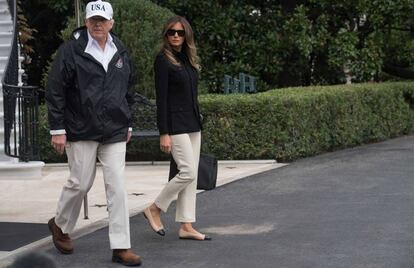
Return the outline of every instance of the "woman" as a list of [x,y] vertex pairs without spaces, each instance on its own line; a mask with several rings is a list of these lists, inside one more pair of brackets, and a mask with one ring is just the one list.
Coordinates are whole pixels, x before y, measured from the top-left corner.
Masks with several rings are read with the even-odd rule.
[[176,221],[181,223],[179,231],[179,238],[204,241],[212,239],[196,230],[191,226],[195,219],[197,174],[199,160],[202,128],[197,97],[198,96],[197,87],[199,66],[197,62],[197,57],[192,28],[186,19],[177,15],[168,20],[163,29],[163,42],[161,50],[154,63],[157,111],[157,122],[160,134],[160,149],[166,153],[170,153],[177,164],[179,172],[164,188],[154,202],[144,211],[144,215],[148,220],[153,230],[164,237],[165,233],[160,216],[160,211],[166,212],[171,202],[177,197]]

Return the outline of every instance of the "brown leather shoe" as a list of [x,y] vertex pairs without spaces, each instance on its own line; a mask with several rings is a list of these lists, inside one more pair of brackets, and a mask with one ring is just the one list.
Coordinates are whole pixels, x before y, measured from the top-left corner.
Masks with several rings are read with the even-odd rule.
[[118,263],[119,263],[125,266],[140,266],[141,264],[141,257],[133,253],[131,249],[114,249],[113,252],[112,261]]
[[73,252],[73,245],[71,240],[68,234],[63,234],[62,229],[57,226],[55,222],[55,218],[53,218],[48,221],[48,226],[50,231],[51,231],[53,239],[53,242],[55,246],[61,253],[66,254],[72,254]]

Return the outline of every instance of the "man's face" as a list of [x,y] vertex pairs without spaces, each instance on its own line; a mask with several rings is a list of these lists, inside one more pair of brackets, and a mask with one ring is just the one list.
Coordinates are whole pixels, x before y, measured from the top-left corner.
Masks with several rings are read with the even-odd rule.
[[86,19],[85,23],[88,30],[92,37],[98,41],[106,41],[107,36],[110,30],[112,29],[114,21],[112,20],[106,20],[105,18],[98,16],[93,16],[93,17]]

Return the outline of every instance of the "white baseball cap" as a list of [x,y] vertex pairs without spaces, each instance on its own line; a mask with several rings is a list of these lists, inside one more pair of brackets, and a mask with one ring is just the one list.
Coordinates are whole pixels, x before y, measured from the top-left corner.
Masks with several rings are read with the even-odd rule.
[[113,15],[113,10],[111,4],[108,2],[97,0],[98,1],[89,2],[86,7],[85,12],[86,10],[86,14],[85,18],[87,19],[94,16],[100,16],[108,20],[111,20]]

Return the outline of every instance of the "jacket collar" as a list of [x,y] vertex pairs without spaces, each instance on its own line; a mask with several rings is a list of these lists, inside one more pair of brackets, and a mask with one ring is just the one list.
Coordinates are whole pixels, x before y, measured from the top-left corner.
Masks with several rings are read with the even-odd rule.
[[[83,26],[78,28],[73,31],[70,37],[70,40],[73,40],[77,45],[78,49],[79,49],[83,52],[85,49],[88,43],[88,35],[86,26]],[[113,41],[117,48],[119,54],[123,53],[126,49],[125,47],[119,39],[115,34],[111,32],[111,35],[113,39]]]

